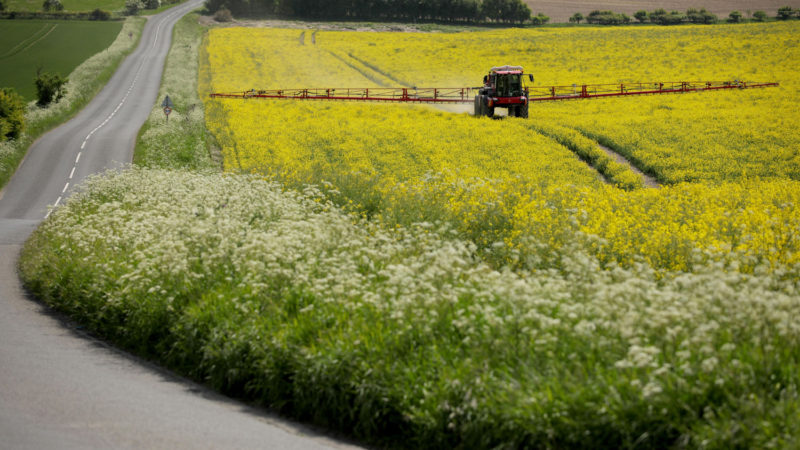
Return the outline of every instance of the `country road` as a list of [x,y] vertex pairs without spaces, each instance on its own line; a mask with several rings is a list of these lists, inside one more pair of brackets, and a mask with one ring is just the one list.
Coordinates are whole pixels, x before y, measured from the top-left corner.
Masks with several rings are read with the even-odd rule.
[[265,412],[215,394],[202,387],[104,344],[24,292],[15,269],[22,243],[48,212],[48,205],[59,204],[87,176],[131,162],[136,135],[155,102],[174,23],[185,14],[200,5],[202,0],[192,0],[148,19],[139,47],[124,61],[104,89],[76,117],[39,139],[29,150],[25,159],[0,196],[0,449],[87,448],[260,448],[297,449],[353,447],[309,428],[274,417]]

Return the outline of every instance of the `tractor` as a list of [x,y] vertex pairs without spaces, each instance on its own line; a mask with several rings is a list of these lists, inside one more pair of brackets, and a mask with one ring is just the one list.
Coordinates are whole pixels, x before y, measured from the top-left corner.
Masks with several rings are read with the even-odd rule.
[[[512,66],[506,65],[491,68],[488,75],[484,75],[484,85],[478,89],[478,93],[474,98],[474,116],[478,117],[483,116],[493,117],[495,113],[495,108],[507,108],[509,117],[528,118],[529,104],[528,88],[523,85],[524,74],[522,66]],[[533,75],[527,74],[528,81],[533,82]]]

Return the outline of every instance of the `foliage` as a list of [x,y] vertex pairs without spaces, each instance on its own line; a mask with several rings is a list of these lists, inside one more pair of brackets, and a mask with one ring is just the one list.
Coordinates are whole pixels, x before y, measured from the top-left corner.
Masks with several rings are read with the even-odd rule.
[[63,98],[67,91],[66,86],[68,79],[62,77],[60,74],[43,72],[39,69],[35,81],[34,79],[37,93],[37,105],[40,107],[45,107],[52,103],[57,103]]
[[144,4],[142,0],[125,0],[125,13],[130,16],[138,14],[140,10],[144,9]]
[[717,22],[717,16],[709,12],[704,8],[698,10],[694,8],[690,8],[686,14],[688,21],[694,23],[711,24]]
[[231,12],[226,8],[222,7],[214,13],[213,17],[215,21],[220,22],[231,22],[233,19]]
[[42,7],[43,11],[49,12],[50,11],[61,11],[65,8],[64,7],[60,0],[44,0]]
[[638,22],[643,23],[647,21],[649,17],[647,11],[643,10],[639,10],[635,12],[633,16]]
[[791,7],[787,6],[783,7],[779,7],[777,14],[777,19],[782,20],[786,20],[790,19],[794,17],[796,13]]
[[[660,279],[645,265],[604,270],[601,263],[572,244],[561,249],[558,269],[530,273],[494,270],[474,258],[474,244],[449,237],[446,225],[426,223],[389,230],[343,213],[312,188],[297,192],[258,176],[202,175],[185,172],[135,169],[98,178],[51,215],[24,247],[19,268],[27,287],[44,300],[78,318],[91,330],[230,394],[258,401],[276,410],[380,444],[416,448],[670,448],[675,446],[730,448],[792,447],[799,437],[800,305],[797,265],[782,272],[737,273],[715,264]],[[546,257],[548,246],[532,244],[528,258]],[[633,193],[658,196],[655,190],[640,190]]]
[[24,129],[25,123],[25,119],[24,115],[25,109],[25,104],[23,98],[12,88],[0,88],[0,143],[9,139],[17,139]]
[[767,16],[766,12],[765,12],[761,10],[758,10],[753,12],[753,17],[755,21],[759,22],[763,22],[766,20]]
[[358,0],[205,0],[206,10],[215,12],[224,6],[237,16],[261,16],[275,14],[282,16],[322,20],[392,20],[409,22],[424,21],[435,21],[465,23],[474,22],[525,23],[531,19],[531,10],[523,0],[406,0],[377,2]]
[[580,23],[583,19],[584,21],[584,15],[579,12],[577,12],[570,17],[569,20],[570,23]]
[[614,25],[630,23],[630,17],[624,14],[618,14],[608,10],[602,11],[598,10],[594,10],[587,15],[586,18],[587,23],[605,25]]
[[90,12],[90,20],[98,20],[103,21],[110,20],[111,16],[110,12],[99,9],[96,9]]
[[728,22],[733,23],[737,23],[741,22],[742,18],[742,13],[738,11],[733,11],[729,14],[728,21]]
[[0,11],[5,11],[7,7],[6,6],[6,0],[0,0]]
[[534,25],[543,25],[549,22],[550,18],[542,13],[537,13],[537,15],[533,16],[530,17],[531,23]]

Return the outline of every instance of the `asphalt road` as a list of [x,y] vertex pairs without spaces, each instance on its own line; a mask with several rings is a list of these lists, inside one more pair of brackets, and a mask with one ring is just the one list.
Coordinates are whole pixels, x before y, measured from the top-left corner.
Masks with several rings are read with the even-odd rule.
[[216,394],[99,341],[25,293],[17,276],[16,263],[22,243],[48,213],[48,206],[60,203],[87,176],[112,168],[118,168],[131,161],[136,135],[155,102],[174,23],[184,14],[199,6],[202,0],[194,0],[148,19],[140,44],[92,102],[73,119],[42,137],[29,150],[25,159],[0,196],[0,449],[139,448],[266,448],[287,449],[344,448],[350,445]]

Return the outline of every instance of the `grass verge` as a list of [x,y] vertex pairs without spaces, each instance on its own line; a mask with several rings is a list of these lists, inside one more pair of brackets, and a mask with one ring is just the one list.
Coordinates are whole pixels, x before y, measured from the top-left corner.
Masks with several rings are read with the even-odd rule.
[[0,189],[8,182],[31,144],[41,135],[72,117],[86,105],[102,88],[110,78],[124,58],[136,48],[146,20],[139,18],[129,18],[124,24],[115,41],[106,50],[96,54],[77,67],[68,77],[69,82],[66,86],[67,93],[62,100],[45,108],[36,107],[35,102],[29,103],[26,115],[26,130],[19,139],[0,143]]
[[[173,30],[172,45],[166,60],[157,102],[154,106],[148,118],[140,130],[133,160],[135,164],[148,167],[205,169],[220,167],[221,161],[213,150],[205,129],[203,104],[198,95],[198,59],[204,29],[197,22],[198,14],[188,14],[177,22]],[[160,104],[168,94],[175,105],[167,121]]]

